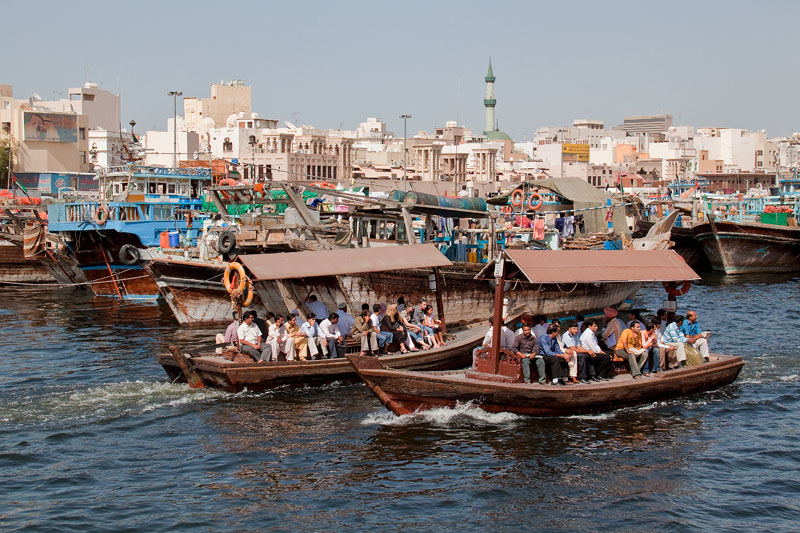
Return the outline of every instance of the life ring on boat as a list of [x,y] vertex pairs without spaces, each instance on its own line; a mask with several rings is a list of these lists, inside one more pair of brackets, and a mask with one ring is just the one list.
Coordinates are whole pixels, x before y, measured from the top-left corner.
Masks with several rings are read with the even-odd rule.
[[327,182],[314,182],[310,184],[311,186],[316,187],[328,189],[335,189],[336,187],[333,183]]
[[235,249],[236,245],[236,237],[234,233],[230,230],[226,230],[220,234],[216,244],[216,247],[219,253],[223,254],[227,254],[231,252]]
[[[234,179],[230,178],[224,178],[217,184],[220,186],[236,186],[240,185],[238,181]],[[227,191],[220,191],[221,195],[227,200],[229,201],[233,199],[233,195]]]
[[[529,203],[529,209],[535,211],[541,208],[544,204],[544,200],[541,194],[537,193],[533,193],[530,198]],[[537,199],[536,203],[534,203],[534,199]]]
[[247,278],[245,294],[246,294],[242,303],[242,307],[247,307],[253,302],[255,291],[254,293],[254,288],[252,282]]
[[510,214],[512,213],[512,209],[511,206],[507,205],[500,207],[500,212],[503,214]]
[[125,244],[120,248],[119,255],[119,259],[121,263],[125,265],[130,266],[137,264],[141,259],[141,255],[139,250],[136,246],[129,244]]
[[97,225],[102,226],[108,221],[109,217],[109,209],[104,205],[100,205],[97,209],[93,217],[93,220]]
[[668,294],[672,296],[680,296],[684,295],[688,292],[691,285],[691,282],[687,280],[680,284],[680,286],[678,282],[662,282],[662,285]]
[[523,203],[524,197],[522,190],[518,189],[511,193],[510,199],[510,203],[512,206],[517,208],[522,207]]
[[[241,263],[231,262],[226,267],[223,278],[223,284],[229,294],[233,293],[235,290],[241,293],[245,290],[249,281],[246,275],[244,268]],[[236,281],[236,277],[232,277],[234,270],[237,277],[238,275],[238,284]]]

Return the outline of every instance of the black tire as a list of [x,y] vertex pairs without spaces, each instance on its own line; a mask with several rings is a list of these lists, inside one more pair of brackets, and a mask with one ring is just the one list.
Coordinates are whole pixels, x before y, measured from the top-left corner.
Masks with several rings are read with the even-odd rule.
[[234,233],[230,230],[226,230],[219,235],[216,246],[219,253],[223,254],[227,254],[233,251],[236,247],[236,237]]
[[124,244],[121,248],[119,252],[119,259],[121,263],[128,266],[132,266],[137,264],[141,259],[141,255],[139,249],[133,245],[129,244]]

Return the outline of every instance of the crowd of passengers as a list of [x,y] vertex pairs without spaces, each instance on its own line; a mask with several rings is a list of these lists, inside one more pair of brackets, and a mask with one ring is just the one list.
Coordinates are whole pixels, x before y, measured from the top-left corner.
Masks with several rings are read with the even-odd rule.
[[[667,312],[660,308],[653,317],[643,319],[639,310],[629,311],[627,324],[620,318],[617,309],[606,308],[602,332],[600,321],[593,319],[586,320],[580,315],[563,330],[558,319],[548,322],[545,316],[523,317],[520,326],[515,332],[503,325],[500,335],[500,346],[513,352],[520,358],[524,382],[531,383],[531,364],[535,365],[539,382],[563,385],[615,379],[611,361],[623,362],[628,365],[632,378],[648,377],[652,373],[680,368],[687,365],[687,345],[697,351],[703,362],[709,361],[708,334],[701,331],[695,311],[688,311],[685,317],[677,315],[667,324]],[[473,352],[473,369],[480,349],[491,346],[493,329],[489,328],[482,345]],[[552,381],[546,378],[548,370]]]
[[280,353],[284,354],[287,361],[334,358],[344,357],[347,340],[352,339],[360,343],[360,355],[377,355],[390,353],[389,348],[396,345],[401,353],[406,353],[446,346],[441,323],[424,297],[416,304],[401,297],[394,304],[376,303],[371,306],[365,302],[355,317],[348,312],[346,302],[339,303],[335,312],[329,313],[324,303],[311,293],[303,304],[308,311],[305,321],[301,318],[298,309],[284,317],[268,311],[263,319],[253,310],[244,311],[240,324],[236,312],[224,335],[217,334],[217,343],[238,347],[239,352],[258,362],[277,361]]

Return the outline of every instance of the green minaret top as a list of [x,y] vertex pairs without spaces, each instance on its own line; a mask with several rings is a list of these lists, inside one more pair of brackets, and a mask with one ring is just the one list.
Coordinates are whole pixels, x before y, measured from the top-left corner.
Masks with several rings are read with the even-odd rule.
[[485,78],[486,83],[487,82],[494,82],[495,80],[492,67],[491,59],[490,57],[487,75]]

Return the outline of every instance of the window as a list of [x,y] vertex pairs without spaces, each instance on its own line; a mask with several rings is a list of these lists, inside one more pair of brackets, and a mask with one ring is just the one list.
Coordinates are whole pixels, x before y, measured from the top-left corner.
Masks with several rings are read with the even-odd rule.
[[83,100],[86,101],[94,101],[95,99],[95,95],[93,94],[83,94]]
[[81,151],[80,154],[80,163],[82,164],[86,164],[87,160],[87,153],[83,151]]
[[10,133],[10,129],[11,123],[9,122],[3,122],[2,125],[2,131],[5,133]]
[[153,194],[157,193],[156,192],[156,183],[149,183],[148,186],[148,193]]
[[86,140],[86,128],[79,128],[79,136],[80,140]]
[[172,183],[169,183],[167,189],[169,194],[175,194],[176,192],[176,184]]

